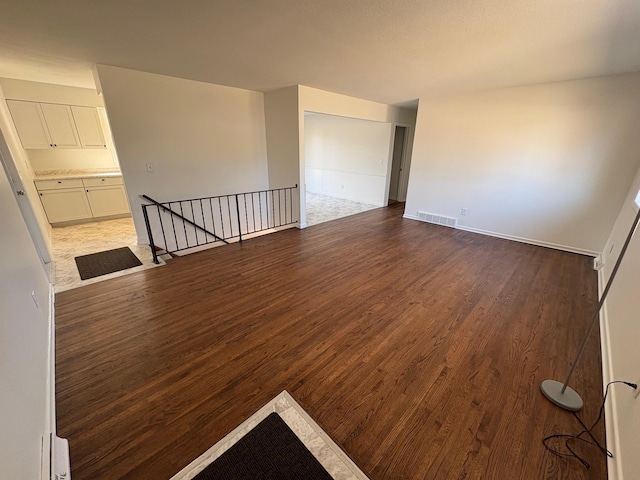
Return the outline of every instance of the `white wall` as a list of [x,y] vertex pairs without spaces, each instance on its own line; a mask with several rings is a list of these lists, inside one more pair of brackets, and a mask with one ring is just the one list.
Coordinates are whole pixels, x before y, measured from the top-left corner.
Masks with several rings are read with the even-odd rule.
[[118,170],[118,164],[111,151],[107,149],[63,149],[32,149],[28,150],[28,155],[32,168],[36,174],[49,171],[70,170]]
[[[264,108],[262,93],[119,68],[99,65],[97,70],[138,235],[139,241],[146,242],[146,233],[140,207],[141,202],[139,195],[146,194],[159,201],[176,200],[264,189],[268,187],[268,178]],[[147,172],[147,162],[153,163],[153,172]]]
[[[636,231],[606,300],[602,334],[604,338],[603,358],[604,376],[605,380],[622,380],[637,383],[640,378],[640,325],[639,321],[640,303],[640,232]],[[617,476],[613,474],[609,477],[630,480],[636,478],[640,469],[640,456],[638,455],[640,442],[640,398],[633,399],[634,391],[625,385],[617,385],[612,388],[608,402],[612,402],[612,408],[607,411],[607,428],[608,447],[614,449],[614,459],[609,461]],[[640,169],[639,169],[627,194],[604,250],[603,282],[608,280],[638,210],[634,202],[640,188]]]
[[378,122],[321,114],[306,114],[304,118],[305,172],[307,191],[328,195],[381,206],[386,204],[385,194],[389,161],[389,154],[391,135],[391,123]]
[[[36,172],[55,170],[80,169],[118,169],[117,159],[107,126],[105,133],[107,144],[107,149],[31,149],[26,151],[32,169]],[[7,99],[97,107],[102,111],[104,107],[102,99],[95,90],[11,79],[0,78],[0,84]]]
[[8,479],[38,479],[41,475],[41,451],[43,438],[52,431],[49,418],[50,398],[47,381],[48,376],[50,327],[49,308],[49,282],[23,220],[4,169],[0,166],[0,207],[2,211],[2,227],[0,231],[0,248],[2,255],[0,274],[0,455],[1,477]]
[[[601,252],[640,159],[640,74],[625,75],[463,94],[439,99],[420,99],[406,209],[407,216],[414,216],[420,211],[458,217],[461,227],[531,240],[536,243],[588,252]],[[470,214],[462,218],[459,211],[465,206]]]

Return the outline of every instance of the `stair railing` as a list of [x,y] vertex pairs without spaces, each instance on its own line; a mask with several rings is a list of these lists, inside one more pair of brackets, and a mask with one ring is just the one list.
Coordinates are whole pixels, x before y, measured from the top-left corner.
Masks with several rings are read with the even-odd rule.
[[[236,239],[241,243],[244,236],[264,231],[289,226],[298,222],[294,206],[294,191],[297,185],[290,187],[166,202],[159,202],[146,195],[141,196],[150,203],[141,205],[154,262],[158,264],[158,252],[169,254],[218,242],[227,244]],[[157,245],[156,241],[161,241],[163,245]]]

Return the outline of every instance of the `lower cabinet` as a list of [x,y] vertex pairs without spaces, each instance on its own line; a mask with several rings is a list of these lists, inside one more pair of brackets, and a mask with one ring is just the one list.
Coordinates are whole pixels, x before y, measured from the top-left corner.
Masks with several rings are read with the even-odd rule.
[[130,212],[124,185],[121,177],[93,177],[82,179],[83,183],[91,210],[94,217],[101,217],[126,214]]
[[61,180],[44,180],[35,182],[40,196],[41,201],[49,221],[52,224],[127,214],[130,212],[125,189],[121,177],[93,177],[89,178]]
[[40,198],[47,216],[50,223],[55,223],[88,219],[93,217],[92,213],[84,188],[67,188],[69,189],[51,190],[43,191],[39,192]]
[[86,194],[93,216],[98,217],[125,214],[129,213],[129,209],[125,191],[123,185],[113,185],[115,186],[95,187],[86,188]]

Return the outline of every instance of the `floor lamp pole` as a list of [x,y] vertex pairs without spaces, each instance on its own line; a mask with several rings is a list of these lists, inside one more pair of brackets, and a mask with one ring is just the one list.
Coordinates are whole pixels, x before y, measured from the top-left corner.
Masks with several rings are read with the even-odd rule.
[[581,343],[576,357],[572,365],[564,383],[554,380],[546,380],[542,382],[541,389],[546,398],[556,405],[567,410],[574,411],[579,411],[583,406],[583,400],[568,384],[579,361],[582,355],[589,337],[600,316],[600,312],[606,299],[614,279],[640,220],[640,208],[634,220],[634,221],[604,290],[598,304],[595,312],[588,329]]

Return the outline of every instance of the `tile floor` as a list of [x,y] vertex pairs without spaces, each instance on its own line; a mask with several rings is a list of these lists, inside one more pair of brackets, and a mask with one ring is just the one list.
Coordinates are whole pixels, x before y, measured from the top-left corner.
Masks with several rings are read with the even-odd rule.
[[171,478],[171,480],[191,480],[208,465],[220,456],[263,420],[272,412],[276,412],[328,472],[334,480],[368,480],[368,478],[347,455],[321,428],[302,408],[287,391],[283,391],[266,405],[208,450]]
[[306,192],[306,204],[307,226],[312,226],[321,223],[359,213],[380,207],[375,205],[338,198],[311,192]]
[[[56,227],[52,229],[52,248],[55,267],[55,293],[121,276],[158,266],[153,263],[151,251],[148,246],[138,245],[136,233],[131,217],[120,219],[94,222],[64,227]],[[144,265],[87,280],[81,280],[73,257],[119,248],[127,245]]]

